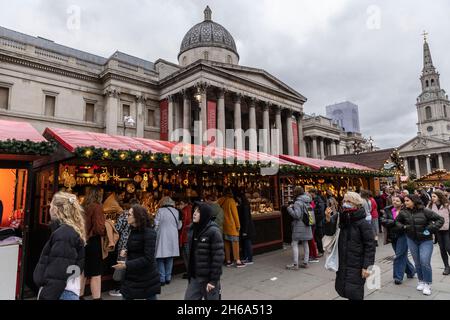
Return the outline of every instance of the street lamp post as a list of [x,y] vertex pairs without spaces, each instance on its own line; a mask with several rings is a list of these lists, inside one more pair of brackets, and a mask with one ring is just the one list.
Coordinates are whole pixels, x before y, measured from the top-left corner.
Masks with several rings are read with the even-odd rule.
[[123,135],[126,136],[126,127],[127,125],[131,126],[134,126],[135,124],[135,120],[130,116],[124,116],[123,125]]
[[370,151],[373,151],[373,145],[374,141],[371,136],[368,141],[370,146]]

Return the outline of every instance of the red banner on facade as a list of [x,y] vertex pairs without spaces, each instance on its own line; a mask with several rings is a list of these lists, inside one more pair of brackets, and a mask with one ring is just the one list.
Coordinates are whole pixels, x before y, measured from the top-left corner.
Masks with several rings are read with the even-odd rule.
[[[208,101],[207,104],[207,129],[216,129],[217,127],[217,120],[216,122],[217,116],[217,103],[214,101]],[[215,144],[216,139],[215,134],[208,134],[208,146],[211,142],[215,147],[216,143]]]
[[294,149],[294,156],[299,156],[299,141],[298,130],[298,126],[296,121],[293,121],[292,124],[293,137]]
[[160,102],[160,140],[167,141],[169,137],[168,129],[169,111],[168,104],[168,100],[166,99],[161,101]]

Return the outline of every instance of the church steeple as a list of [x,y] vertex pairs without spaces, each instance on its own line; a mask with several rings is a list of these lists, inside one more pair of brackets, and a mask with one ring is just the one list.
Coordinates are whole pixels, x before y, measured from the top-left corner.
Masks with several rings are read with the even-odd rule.
[[422,74],[421,79],[423,92],[426,91],[440,89],[440,76],[433,64],[431,53],[427,39],[428,33],[424,32],[423,34],[424,38],[423,53],[423,61],[424,59]]
[[211,21],[212,19],[212,11],[209,6],[207,6],[204,11],[204,20],[207,21]]

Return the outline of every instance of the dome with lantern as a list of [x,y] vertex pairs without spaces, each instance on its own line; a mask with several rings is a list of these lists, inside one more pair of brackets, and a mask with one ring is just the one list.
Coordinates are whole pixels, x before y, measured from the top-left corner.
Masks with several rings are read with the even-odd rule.
[[221,25],[213,21],[212,20],[212,12],[208,5],[204,11],[204,21],[193,26],[186,34],[183,39],[178,56],[180,66],[186,66],[200,59],[232,64],[237,64],[239,61],[239,57],[234,39],[228,31]]

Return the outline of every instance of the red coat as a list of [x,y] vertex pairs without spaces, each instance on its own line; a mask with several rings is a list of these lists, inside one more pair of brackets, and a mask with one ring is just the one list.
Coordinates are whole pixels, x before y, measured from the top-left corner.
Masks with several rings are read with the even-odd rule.
[[189,226],[191,225],[192,221],[192,207],[191,205],[187,205],[182,211],[183,226],[182,227],[179,240],[180,247],[188,243],[188,234]]
[[378,219],[378,213],[377,204],[374,198],[372,197],[370,198],[371,206],[371,213],[372,219]]

